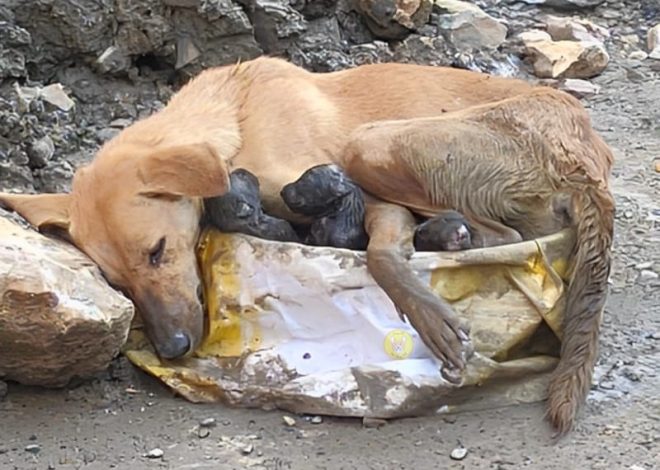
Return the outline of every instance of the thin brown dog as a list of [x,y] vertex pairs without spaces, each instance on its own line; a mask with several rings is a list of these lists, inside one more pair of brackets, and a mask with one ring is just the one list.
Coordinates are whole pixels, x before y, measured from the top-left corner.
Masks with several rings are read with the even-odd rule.
[[203,198],[226,193],[231,168],[246,168],[259,178],[266,212],[294,221],[299,217],[287,210],[279,191],[311,166],[336,162],[369,193],[365,223],[370,239],[367,251],[368,267],[374,278],[415,327],[430,350],[450,367],[463,368],[468,345],[461,343],[466,334],[448,303],[417,278],[406,261],[413,251],[414,212],[431,217],[436,211],[455,207],[473,223],[479,220],[514,228],[526,238],[548,233],[566,224],[577,227],[578,241],[568,297],[561,358],[550,387],[549,418],[559,432],[568,432],[589,385],[597,349],[599,322],[606,296],[612,234],[613,202],[607,183],[612,159],[610,151],[592,129],[586,112],[575,99],[559,91],[531,86],[525,82],[449,68],[396,64],[369,65],[335,73],[313,74],[279,59],[260,58],[242,64],[206,70],[180,90],[163,110],[126,128],[100,150],[92,163],[76,172],[70,195],[0,195],[0,203],[17,211],[42,230],[56,228],[97,263],[111,282],[126,291],[139,308],[157,352],[164,358],[180,357],[195,349],[203,334],[203,310],[197,294],[200,283],[194,248],[198,238]]

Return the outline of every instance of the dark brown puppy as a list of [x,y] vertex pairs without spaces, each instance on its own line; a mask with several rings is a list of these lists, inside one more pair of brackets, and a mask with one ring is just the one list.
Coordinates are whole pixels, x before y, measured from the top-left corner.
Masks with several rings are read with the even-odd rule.
[[237,169],[230,174],[230,188],[228,192],[221,196],[204,199],[204,217],[201,223],[211,225],[224,232],[233,233],[240,233],[274,241],[295,242],[300,241],[289,221],[270,216],[264,213],[261,204],[259,182],[256,176],[244,169]]
[[341,168],[333,164],[323,164],[312,167],[308,170],[297,180],[284,186],[280,195],[291,211],[314,219],[304,243],[320,246],[328,246],[356,250],[366,250],[369,239],[364,226],[365,208],[363,191],[345,175]]
[[414,236],[414,244],[416,251],[457,251],[473,248],[473,230],[470,224],[462,214],[456,211],[451,210],[447,210],[423,222],[416,228]]

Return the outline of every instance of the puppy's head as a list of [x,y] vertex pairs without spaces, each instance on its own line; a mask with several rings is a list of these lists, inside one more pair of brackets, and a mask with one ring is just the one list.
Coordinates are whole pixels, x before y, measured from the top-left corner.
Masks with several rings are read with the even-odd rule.
[[448,211],[440,215],[432,218],[424,222],[417,227],[414,237],[414,242],[415,248],[419,251],[457,251],[472,248],[472,229],[466,219],[460,213],[453,211]]
[[55,230],[74,244],[96,262],[109,282],[126,293],[136,304],[145,324],[147,333],[159,355],[164,358],[178,358],[192,351],[203,338],[204,317],[201,299],[202,292],[196,253],[201,212],[201,198],[221,195],[229,189],[229,179],[225,164],[210,146],[203,144],[162,147],[118,143],[102,150],[92,163],[75,172],[71,194],[14,195],[0,194],[0,204],[15,210],[42,230]]
[[230,190],[221,196],[209,198],[204,201],[207,219],[219,230],[229,232],[245,232],[246,228],[256,224],[262,213],[259,190],[260,190],[258,179],[250,172],[244,169],[236,169],[230,175]]
[[321,216],[336,206],[337,202],[356,189],[354,185],[337,165],[331,164],[323,164],[310,168],[297,180],[284,186],[280,194],[286,205],[294,212],[307,216]]

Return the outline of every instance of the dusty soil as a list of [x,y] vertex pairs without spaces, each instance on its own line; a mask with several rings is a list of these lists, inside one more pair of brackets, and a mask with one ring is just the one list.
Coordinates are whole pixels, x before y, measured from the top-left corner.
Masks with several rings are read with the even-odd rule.
[[[543,419],[544,403],[442,417],[397,420],[379,428],[364,428],[359,420],[323,418],[322,423],[295,415],[296,425],[285,425],[282,412],[231,409],[217,405],[195,405],[173,396],[168,390],[120,357],[97,379],[61,390],[32,389],[11,383],[5,399],[0,381],[0,469],[130,469],[155,468],[188,469],[238,469],[467,468],[513,469],[517,468],[660,469],[660,237],[660,174],[654,168],[654,159],[660,159],[660,85],[657,63],[627,59],[627,50],[611,45],[612,61],[604,73],[591,81],[602,86],[601,94],[583,101],[592,114],[594,124],[614,150],[617,159],[611,180],[617,203],[615,253],[610,296],[603,321],[601,351],[591,391],[575,431],[555,445]],[[467,448],[467,455],[461,462],[450,459],[450,452],[460,444]],[[210,417],[216,421],[208,428],[199,425]]]

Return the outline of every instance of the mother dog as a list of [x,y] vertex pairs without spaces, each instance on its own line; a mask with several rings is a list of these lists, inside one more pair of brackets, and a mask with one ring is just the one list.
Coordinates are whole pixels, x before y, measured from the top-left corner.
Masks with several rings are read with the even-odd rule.
[[[569,288],[560,362],[550,384],[548,417],[560,434],[568,431],[588,390],[596,355],[600,318],[606,298],[614,207],[607,183],[613,155],[591,127],[587,113],[576,100],[566,94],[513,79],[499,78],[457,69],[401,64],[374,64],[334,73],[313,74],[277,58],[260,58],[242,64],[206,70],[183,87],[163,110],[130,126],[103,146],[92,163],[75,172],[71,194],[13,195],[0,193],[0,204],[15,210],[42,230],[56,230],[96,261],[110,282],[127,293],[138,306],[157,352],[164,358],[179,358],[195,349],[204,333],[200,280],[195,254],[203,198],[221,195],[228,191],[230,169],[242,167],[259,176],[265,209],[271,214],[295,220],[280,197],[280,189],[314,165],[333,162],[343,166],[349,175],[369,192],[365,223],[370,239],[366,257],[371,274],[420,334],[427,347],[450,367],[464,368],[467,335],[448,303],[428,290],[408,265],[415,223],[412,211],[428,215],[449,207],[465,213],[471,223],[505,231],[504,223],[527,237],[546,234],[568,224],[576,227],[578,238]],[[491,156],[501,163],[490,166]]]

